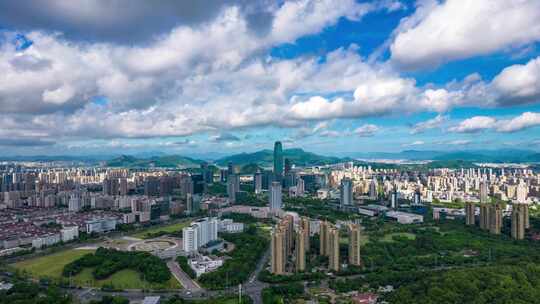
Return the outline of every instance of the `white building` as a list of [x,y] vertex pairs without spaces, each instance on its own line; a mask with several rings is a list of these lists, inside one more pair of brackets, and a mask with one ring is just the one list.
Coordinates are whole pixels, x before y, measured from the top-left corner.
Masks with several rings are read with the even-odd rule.
[[219,232],[234,233],[238,233],[243,232],[244,228],[244,224],[242,223],[234,223],[232,219],[224,219],[220,221],[219,226]]
[[32,240],[32,247],[39,249],[45,246],[50,246],[56,244],[60,242],[60,234],[55,233],[53,234],[49,234],[40,236]]
[[280,211],[282,207],[282,190],[281,183],[279,182],[272,182],[271,189],[271,195],[269,196],[270,200],[270,210],[273,211]]
[[403,224],[422,223],[423,221],[423,216],[421,215],[416,214],[397,211],[388,211],[385,216],[396,219],[398,223]]
[[200,247],[205,245],[210,242],[217,239],[217,236],[219,228],[219,222],[217,218],[204,218],[197,221],[193,222],[190,226],[183,229],[183,239],[184,251],[188,252],[192,252],[197,251]]
[[96,219],[88,221],[86,221],[86,230],[88,234],[95,232],[96,233],[102,233],[114,230],[116,229],[116,219],[114,218],[102,218],[100,219]]
[[68,227],[64,227],[62,230],[61,228],[61,238],[63,242],[68,242],[72,240],[77,239],[79,236],[79,230],[78,226],[72,226]]

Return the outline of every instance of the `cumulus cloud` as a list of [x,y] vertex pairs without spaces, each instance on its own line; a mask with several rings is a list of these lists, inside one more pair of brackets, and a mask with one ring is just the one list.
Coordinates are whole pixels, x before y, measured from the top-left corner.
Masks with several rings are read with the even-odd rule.
[[477,116],[464,120],[457,125],[450,128],[450,132],[467,133],[473,133],[489,129],[506,133],[515,132],[540,125],[540,113],[526,112],[518,116],[508,119],[498,119],[486,116]]
[[412,126],[411,134],[416,134],[425,132],[427,130],[438,128],[439,128],[445,123],[448,121],[449,117],[440,114],[436,116],[436,117],[423,122],[420,122]]
[[419,68],[432,67],[451,60],[462,59],[478,55],[483,55],[508,48],[523,46],[540,40],[540,2],[535,0],[510,1],[506,0],[457,0],[437,1],[421,1],[414,14],[405,18],[395,32],[395,38],[390,46],[392,61],[406,68]]
[[353,131],[353,134],[363,137],[368,137],[372,136],[377,132],[379,131],[379,127],[375,126],[377,125],[369,124],[365,124],[357,128]]
[[454,126],[449,129],[451,132],[464,133],[473,133],[493,128],[496,123],[496,119],[491,117],[485,116],[476,116],[462,121],[458,125]]

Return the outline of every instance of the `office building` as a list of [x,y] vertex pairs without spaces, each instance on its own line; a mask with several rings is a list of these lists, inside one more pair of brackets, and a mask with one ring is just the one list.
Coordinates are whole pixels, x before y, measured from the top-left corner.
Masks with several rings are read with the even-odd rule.
[[286,254],[285,253],[285,233],[278,227],[274,228],[271,234],[271,273],[277,275],[281,275],[285,273]]
[[377,199],[378,195],[378,184],[376,180],[377,179],[373,179],[370,184],[369,187],[369,195],[370,199]]
[[275,180],[272,184],[271,188],[271,192],[269,196],[270,204],[270,210],[275,212],[276,211],[281,211],[282,205],[282,187],[280,182],[276,181]]
[[301,272],[305,271],[306,263],[306,243],[305,243],[307,232],[300,228],[296,233],[296,238],[295,249],[296,253],[295,260],[295,266],[296,272]]
[[183,237],[184,251],[188,252],[192,252],[197,251],[200,247],[205,245],[212,241],[217,240],[218,236],[219,225],[219,221],[215,218],[204,218],[196,221],[192,222],[190,226],[183,228]]
[[352,205],[353,201],[353,189],[352,180],[346,177],[341,180],[340,195],[340,202],[342,206],[347,206]]
[[232,174],[228,176],[227,185],[227,192],[229,199],[230,202],[236,202],[236,197],[238,192],[240,192],[240,181],[239,176],[235,174]]
[[340,267],[340,256],[339,243],[340,239],[339,234],[339,230],[334,227],[330,227],[328,230],[328,251],[329,265],[329,269],[335,271],[339,271]]
[[262,193],[262,192],[263,186],[262,188],[263,183],[263,179],[262,174],[259,169],[257,171],[254,176],[254,185],[255,193],[258,194]]
[[359,266],[361,265],[360,251],[361,233],[359,225],[355,224],[349,224],[348,229],[349,227],[349,244],[348,248],[349,262],[350,265]]
[[470,202],[466,202],[465,207],[465,219],[466,225],[470,225],[474,226],[475,224],[475,207],[474,203]]
[[274,160],[273,169],[275,181],[281,181],[283,177],[284,173],[284,167],[283,169],[284,164],[283,155],[282,144],[280,141],[276,141],[274,147],[274,152],[273,156]]

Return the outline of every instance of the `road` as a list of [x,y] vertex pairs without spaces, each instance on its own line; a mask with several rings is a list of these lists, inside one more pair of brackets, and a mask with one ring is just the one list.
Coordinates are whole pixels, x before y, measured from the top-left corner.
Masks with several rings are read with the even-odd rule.
[[167,266],[173,275],[180,283],[186,290],[193,292],[197,292],[202,290],[202,288],[193,280],[182,270],[177,262],[173,260],[171,260],[167,262]]

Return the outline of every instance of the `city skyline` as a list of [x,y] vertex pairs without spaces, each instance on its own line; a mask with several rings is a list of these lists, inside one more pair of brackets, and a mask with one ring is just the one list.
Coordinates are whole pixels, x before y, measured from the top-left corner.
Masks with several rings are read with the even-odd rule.
[[186,155],[217,153],[226,155],[272,148],[269,143],[280,140],[284,149],[299,148],[328,155],[362,152],[396,152],[409,149],[438,151],[518,148],[540,151],[540,26],[540,3],[536,1],[407,1],[303,0],[299,1],[220,1],[189,5],[168,1],[150,6],[146,1],[134,1],[129,8],[97,1],[84,7],[53,0],[46,5],[29,2],[7,1],[0,5],[0,145],[4,155],[81,155],[159,152]]

